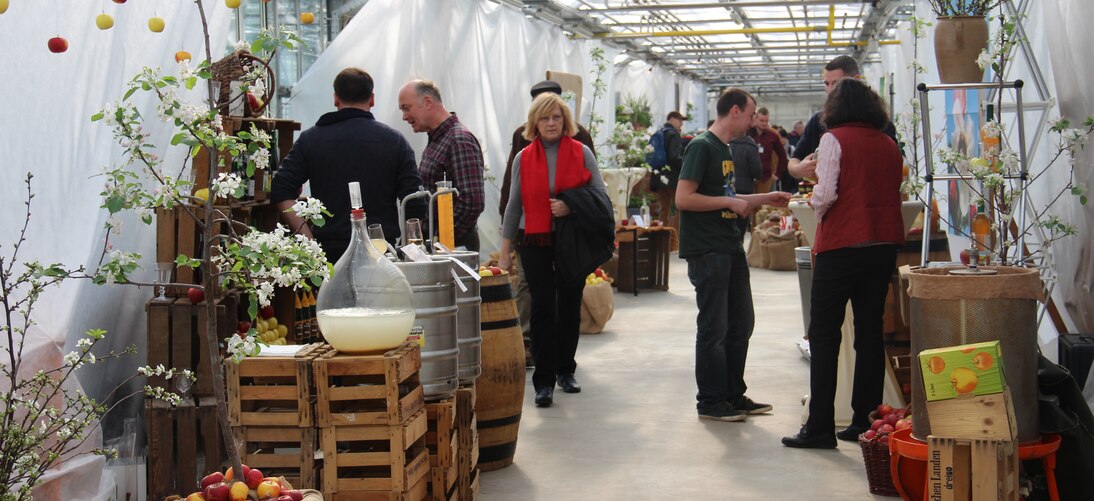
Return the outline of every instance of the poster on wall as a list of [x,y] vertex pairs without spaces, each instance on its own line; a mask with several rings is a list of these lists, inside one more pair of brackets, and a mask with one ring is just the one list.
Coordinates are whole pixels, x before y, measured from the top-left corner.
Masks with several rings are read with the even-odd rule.
[[[980,127],[979,90],[945,90],[946,138],[947,146],[968,158],[979,156],[979,133]],[[947,197],[949,230],[953,235],[968,235],[970,222],[967,208],[972,202],[973,196],[972,191],[965,182],[951,179],[948,183]],[[947,174],[959,174],[957,165],[947,165]],[[966,171],[959,173],[966,176],[970,174]]]

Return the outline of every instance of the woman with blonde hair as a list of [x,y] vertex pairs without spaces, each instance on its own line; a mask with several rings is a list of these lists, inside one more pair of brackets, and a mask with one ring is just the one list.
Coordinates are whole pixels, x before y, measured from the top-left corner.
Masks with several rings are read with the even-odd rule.
[[525,138],[532,142],[513,160],[510,196],[503,220],[499,267],[511,269],[510,251],[515,241],[532,300],[531,327],[534,364],[533,381],[536,405],[542,407],[552,406],[555,382],[567,393],[577,393],[582,389],[574,377],[576,366],[575,355],[579,337],[580,315],[584,275],[577,279],[558,271],[571,263],[559,262],[558,248],[559,227],[577,208],[560,199],[562,193],[591,187],[602,192],[606,201],[606,188],[591,150],[572,138],[577,129],[571,112],[566,102],[553,93],[542,93],[535,98],[529,111]]

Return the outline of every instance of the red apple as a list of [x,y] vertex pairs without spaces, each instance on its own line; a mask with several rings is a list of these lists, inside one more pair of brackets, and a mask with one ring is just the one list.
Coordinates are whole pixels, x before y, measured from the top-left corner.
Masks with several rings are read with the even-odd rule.
[[204,290],[196,287],[190,287],[187,292],[187,296],[191,303],[195,304],[203,302],[205,298]]
[[126,3],[127,0],[111,0],[115,3],[118,4],[122,4]]
[[885,435],[893,432],[895,428],[891,425],[887,424],[883,424],[876,432],[880,435]]
[[910,428],[912,427],[912,422],[908,419],[901,419],[895,424],[894,429],[899,430]]
[[206,476],[201,480],[200,485],[202,489],[204,489],[211,485],[218,483],[223,482],[224,478],[224,474],[218,471],[210,474]]
[[883,435],[882,435],[878,438],[878,442],[884,444],[888,444],[890,440],[890,436],[887,434]]
[[882,426],[884,425],[884,421],[881,419],[876,419],[872,424],[871,429],[876,431],[877,430]]
[[252,111],[258,110],[262,105],[262,101],[253,93],[248,91],[246,94],[246,98],[250,107]]
[[276,498],[276,501],[294,501],[293,497],[287,494],[283,494]]
[[606,274],[601,268],[597,268],[594,273],[598,277],[606,279],[607,278]]
[[252,468],[247,472],[246,477],[246,483],[250,489],[257,489],[258,485],[263,481],[264,475],[260,470],[256,468]]
[[303,501],[303,496],[302,492],[296,489],[282,491],[282,495],[288,495],[294,501]]
[[877,416],[880,418],[885,416],[893,411],[893,407],[888,404],[884,403],[877,406]]
[[[233,467],[229,467],[225,472],[224,478],[226,482],[231,481],[234,477]],[[251,468],[245,464],[241,464],[243,474],[240,478],[244,480],[247,478],[247,474]]]
[[275,316],[274,308],[270,305],[265,305],[267,306],[262,306],[259,310],[260,316],[264,319],[268,319]]
[[872,440],[876,437],[877,433],[875,430],[867,430],[867,431],[863,433],[863,437],[868,440]]
[[62,53],[66,52],[68,48],[68,44],[67,40],[59,36],[48,39],[47,46],[50,52],[55,53]]
[[960,261],[963,265],[968,266],[970,262],[970,256],[969,249],[961,249],[959,256]]
[[884,424],[891,425],[895,426],[895,423],[900,420],[901,416],[900,416],[895,413],[891,413],[886,415],[883,419]]
[[219,482],[206,487],[205,492],[205,497],[207,501],[230,501],[230,488],[229,484],[223,482]]
[[237,331],[240,333],[245,333],[249,330],[251,326],[251,322],[246,320],[240,320],[237,325]]
[[495,276],[501,275],[502,271],[499,267],[493,266],[492,265],[489,269],[491,273]]

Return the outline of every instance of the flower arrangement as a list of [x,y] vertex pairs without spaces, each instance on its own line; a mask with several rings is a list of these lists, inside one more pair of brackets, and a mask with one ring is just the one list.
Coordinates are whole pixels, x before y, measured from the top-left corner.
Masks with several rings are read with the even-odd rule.
[[939,17],[974,16],[983,16],[987,14],[994,8],[1003,2],[1001,0],[929,0],[929,4],[933,12]]

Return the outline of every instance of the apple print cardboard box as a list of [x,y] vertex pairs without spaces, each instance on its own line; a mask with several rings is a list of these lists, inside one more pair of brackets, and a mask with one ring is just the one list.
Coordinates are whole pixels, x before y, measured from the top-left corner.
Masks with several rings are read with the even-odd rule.
[[1016,435],[1016,425],[1012,403],[1005,381],[1000,345],[998,340],[922,351],[919,355],[920,371],[922,375],[931,436],[936,437],[1011,441]]

